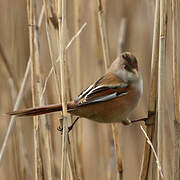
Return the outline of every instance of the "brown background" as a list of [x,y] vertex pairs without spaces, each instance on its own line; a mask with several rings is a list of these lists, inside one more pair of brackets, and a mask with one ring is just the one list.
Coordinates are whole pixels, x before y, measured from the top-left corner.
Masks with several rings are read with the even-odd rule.
[[[124,50],[132,52],[138,58],[143,77],[144,92],[141,101],[133,114],[132,119],[135,119],[147,116],[147,110],[150,81],[150,76],[152,44],[154,9],[154,2],[145,0],[118,0],[108,1],[104,0],[105,16],[108,38],[110,56],[111,62],[116,58],[117,54],[120,25],[124,17],[126,21],[126,32]],[[26,1],[22,0],[16,1],[6,0],[0,0],[0,39],[1,51],[4,52],[6,59],[4,59],[1,52],[0,61],[0,114],[0,125],[1,129],[0,134],[0,148],[4,139],[10,118],[3,113],[13,110],[17,93],[12,85],[11,80],[4,62],[8,62],[10,69],[19,89],[23,78],[29,54],[28,28],[26,6]],[[82,143],[84,179],[91,180],[107,179],[107,172],[114,174],[116,164],[112,152],[112,135],[110,125],[101,124],[95,123],[85,119],[81,119],[79,123],[83,123],[83,141]],[[32,118],[18,118],[10,136],[2,161],[0,161],[0,177],[5,180],[26,179],[33,179],[33,123]],[[103,58],[99,31],[98,27],[97,8],[96,0],[86,1],[80,0],[80,26],[87,22],[87,26],[80,35],[80,58],[81,64],[80,68],[82,81],[82,90],[100,77],[104,72]],[[164,89],[164,106],[166,113],[164,117],[164,121],[166,130],[164,135],[166,140],[164,143],[164,157],[163,170],[168,180],[173,175],[174,147],[174,137],[173,128],[170,122],[173,118],[172,81],[172,67],[171,17],[170,14],[171,9],[169,7],[167,54],[166,62],[167,72],[166,76],[167,80]],[[144,144],[144,136],[140,128],[139,123],[126,127],[121,125],[119,130],[121,151],[122,152],[124,172],[123,173],[124,180],[136,180],[139,176]],[[60,172],[61,146],[61,134],[55,129],[59,126],[58,116],[57,114],[49,116],[50,135],[52,142],[53,175],[53,179],[59,179]],[[51,68],[45,25],[44,19],[40,31],[40,48],[41,52],[40,57],[42,78],[43,83]],[[68,48],[68,59],[70,66],[71,88],[73,99],[81,92],[77,92],[76,81],[77,80],[75,67],[76,61],[75,51],[77,40]],[[54,78],[51,76],[48,82],[45,96],[46,104],[57,103],[57,95],[55,89]],[[69,41],[75,33],[74,26],[75,21],[74,14],[74,9],[76,5],[76,1],[70,1],[68,12],[68,33]],[[24,92],[22,107],[32,107],[30,78]],[[38,13],[43,5],[39,2]],[[109,153],[109,158],[106,153]]]

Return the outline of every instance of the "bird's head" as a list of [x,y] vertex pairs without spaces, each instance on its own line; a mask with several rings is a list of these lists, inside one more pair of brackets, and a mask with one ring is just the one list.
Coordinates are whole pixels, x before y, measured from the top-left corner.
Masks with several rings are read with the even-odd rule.
[[139,79],[139,75],[138,64],[137,60],[135,56],[129,52],[125,52],[121,54],[120,55],[112,64],[109,70],[111,72],[118,76],[118,77],[123,79],[124,81],[129,82],[127,81],[132,82],[137,81]]

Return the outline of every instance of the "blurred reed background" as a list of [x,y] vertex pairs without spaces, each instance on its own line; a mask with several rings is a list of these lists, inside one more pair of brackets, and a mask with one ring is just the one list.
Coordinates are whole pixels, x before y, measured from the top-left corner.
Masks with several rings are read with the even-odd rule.
[[[31,56],[32,64],[25,86],[20,96],[22,100],[18,109],[46,104],[52,104],[61,102],[61,89],[65,89],[68,100],[76,97],[85,88],[105,73],[104,58],[98,16],[98,8],[103,8],[104,24],[106,29],[110,63],[115,59],[120,51],[130,51],[138,58],[143,77],[144,92],[139,105],[133,113],[131,119],[147,117],[148,109],[151,109],[149,103],[149,95],[152,91],[151,84],[151,62],[152,56],[154,20],[155,14],[155,4],[159,1],[137,0],[116,0],[110,1],[102,0],[102,7],[99,1],[85,1],[81,0],[67,1],[67,21],[62,21],[61,0],[48,0],[38,1],[32,0],[20,1],[1,0],[0,5],[0,80],[1,84],[0,107],[1,128],[0,139],[1,148],[5,147],[0,153],[0,178],[6,180],[59,179],[63,180],[68,179],[94,180],[105,179],[109,180],[120,179],[127,180],[144,179],[160,179],[153,153],[142,163],[145,147],[145,136],[140,127],[141,122],[128,127],[118,124],[118,141],[114,147],[111,125],[100,124],[81,118],[75,126],[69,136],[65,133],[61,134],[57,129],[61,116],[59,112],[36,119],[30,118],[16,118],[12,127],[6,146],[2,145],[11,119],[5,113],[12,110],[15,104],[17,96],[23,81],[29,58]],[[163,71],[158,71],[162,73],[159,77],[162,86],[154,86],[154,91],[158,91],[162,98],[160,100],[155,96],[160,112],[157,116],[155,125],[154,138],[150,137],[159,156],[160,163],[165,179],[179,179],[179,174],[179,123],[174,124],[174,120],[179,121],[179,107],[178,72],[180,68],[177,62],[179,55],[178,46],[179,38],[177,30],[179,25],[177,20],[180,15],[176,11],[179,7],[179,1],[159,0],[167,3],[164,11],[160,10],[160,21],[162,20],[160,32],[165,28],[165,32],[162,40],[166,40],[165,52],[161,52],[159,60],[163,60]],[[60,76],[60,66],[58,61],[59,51],[65,55],[60,57],[66,60],[65,66],[61,65],[65,72],[65,87]],[[84,28],[67,49],[66,46],[83,25]],[[157,43],[154,47],[155,57],[158,61],[158,49],[164,47],[160,41],[161,46]],[[65,149],[61,146],[66,138]],[[158,42],[159,35],[154,41]],[[168,13],[162,18],[165,11]],[[158,19],[155,25],[159,26]],[[149,126],[148,133],[152,130]],[[69,126],[72,120],[68,120]],[[176,63],[173,69],[173,62]],[[158,77],[156,72],[154,77]],[[173,99],[175,93],[175,102]],[[61,163],[64,158],[64,164]],[[46,87],[43,94],[44,86]],[[63,22],[64,27],[61,28]]]

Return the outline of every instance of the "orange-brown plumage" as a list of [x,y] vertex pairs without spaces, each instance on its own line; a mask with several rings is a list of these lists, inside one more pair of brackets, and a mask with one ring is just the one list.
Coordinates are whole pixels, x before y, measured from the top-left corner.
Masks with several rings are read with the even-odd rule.
[[[116,122],[121,122],[125,124],[130,124],[128,117],[134,108],[137,104],[142,93],[142,82],[141,75],[139,72],[137,61],[135,57],[130,53],[125,52],[121,54],[112,64],[107,73],[97,81],[84,91],[73,101],[72,101],[67,104],[68,108],[68,112],[74,115],[87,118],[99,122],[111,123]],[[60,104],[56,105],[49,105],[44,107],[40,107],[27,109],[20,111],[10,112],[9,115],[26,116],[31,116],[44,114],[63,110]]]

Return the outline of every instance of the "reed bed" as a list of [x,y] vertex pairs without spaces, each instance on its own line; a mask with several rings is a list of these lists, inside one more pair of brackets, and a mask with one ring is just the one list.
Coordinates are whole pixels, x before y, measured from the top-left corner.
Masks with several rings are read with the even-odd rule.
[[[126,1],[120,0],[110,1],[104,0],[86,1],[78,0],[74,1],[64,0],[51,1],[47,0],[39,1],[31,0],[14,2],[2,0],[0,4],[2,8],[0,19],[1,24],[0,31],[1,36],[0,45],[0,79],[1,83],[0,110],[1,123],[0,148],[0,173],[2,179],[29,180],[35,179],[52,180],[89,180],[93,179],[122,180],[138,179],[145,180],[173,179],[178,180],[180,176],[179,166],[180,158],[180,115],[179,72],[180,68],[179,59],[179,25],[178,21],[179,15],[178,10],[180,5],[178,0],[134,1]],[[153,116],[148,119],[147,126],[143,123],[137,123],[127,127],[120,124],[109,125],[96,123],[82,118],[75,124],[72,131],[68,133],[68,127],[74,120],[67,111],[67,102],[73,99],[84,89],[104,74],[114,59],[123,51],[130,51],[138,58],[144,82],[144,92],[140,102],[130,118],[135,119],[146,117],[153,112]],[[62,103],[63,111],[48,115],[30,118],[23,118],[9,117],[5,112],[35,106],[40,106],[54,103]],[[58,126],[63,127],[63,134],[57,130]],[[11,7],[11,11],[6,10]]]

